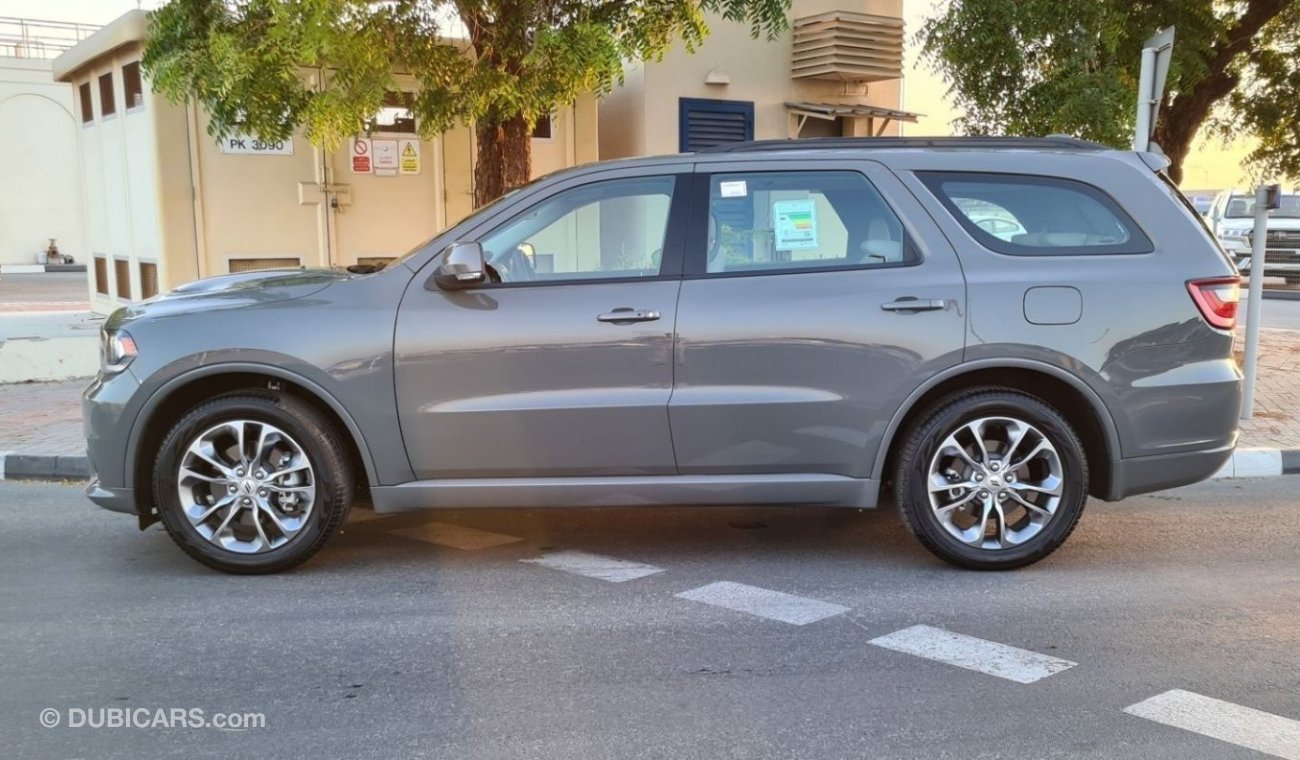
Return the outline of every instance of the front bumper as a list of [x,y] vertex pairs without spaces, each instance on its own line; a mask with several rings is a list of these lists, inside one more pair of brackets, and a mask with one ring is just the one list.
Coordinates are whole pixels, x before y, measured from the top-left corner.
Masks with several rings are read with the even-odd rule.
[[136,508],[133,490],[125,488],[111,488],[103,486],[96,476],[85,489],[85,494],[93,503],[107,510],[128,514],[136,514]]
[[83,393],[82,400],[84,428],[88,460],[92,473],[92,481],[85,493],[91,501],[113,511],[136,514],[132,488],[128,488],[126,452],[128,440],[134,417],[128,410],[140,385],[135,376],[128,369],[115,375],[98,376]]

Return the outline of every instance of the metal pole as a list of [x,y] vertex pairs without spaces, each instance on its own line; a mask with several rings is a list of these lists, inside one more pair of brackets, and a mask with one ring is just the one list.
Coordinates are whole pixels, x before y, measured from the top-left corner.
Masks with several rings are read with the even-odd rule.
[[1262,294],[1265,264],[1265,248],[1268,213],[1266,196],[1267,189],[1260,185],[1255,192],[1254,223],[1249,280],[1249,294],[1247,307],[1246,338],[1244,357],[1244,383],[1241,416],[1242,421],[1252,419],[1253,412],[1258,354],[1259,326],[1262,309]]
[[1151,131],[1151,110],[1155,73],[1156,49],[1148,47],[1142,50],[1137,102],[1136,123],[1133,144],[1134,151],[1144,151],[1148,150]]

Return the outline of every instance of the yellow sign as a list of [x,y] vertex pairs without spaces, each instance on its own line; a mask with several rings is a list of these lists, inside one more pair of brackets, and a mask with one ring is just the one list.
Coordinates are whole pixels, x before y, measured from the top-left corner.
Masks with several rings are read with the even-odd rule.
[[415,139],[409,139],[405,140],[401,140],[399,155],[400,165],[400,173],[404,175],[415,175],[420,173],[420,166],[421,156],[420,141]]

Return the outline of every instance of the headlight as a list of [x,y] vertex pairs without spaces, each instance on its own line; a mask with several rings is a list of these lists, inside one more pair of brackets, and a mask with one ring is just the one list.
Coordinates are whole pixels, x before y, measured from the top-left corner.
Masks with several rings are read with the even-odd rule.
[[1245,241],[1249,233],[1247,229],[1224,229],[1219,231],[1218,236],[1221,240],[1230,241]]
[[101,335],[101,372],[106,375],[119,373],[125,369],[138,354],[136,343],[128,333],[121,331],[110,333],[103,331]]

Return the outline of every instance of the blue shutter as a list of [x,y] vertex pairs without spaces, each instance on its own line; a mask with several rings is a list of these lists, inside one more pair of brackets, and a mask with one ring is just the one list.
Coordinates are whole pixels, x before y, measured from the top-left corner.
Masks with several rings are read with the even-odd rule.
[[686,98],[679,98],[679,151],[691,152],[722,144],[745,141],[754,139],[754,107],[752,102]]

